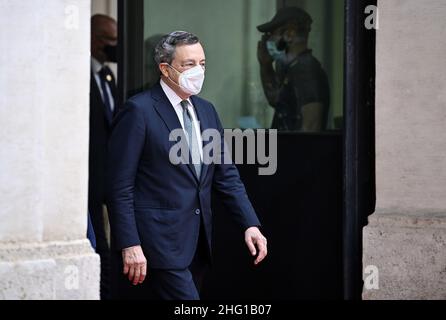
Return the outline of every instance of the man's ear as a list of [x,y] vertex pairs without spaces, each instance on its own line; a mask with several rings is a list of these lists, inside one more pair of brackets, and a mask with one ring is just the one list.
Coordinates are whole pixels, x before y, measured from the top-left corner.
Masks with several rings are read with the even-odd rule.
[[162,63],[160,64],[159,65],[159,69],[162,75],[164,75],[166,77],[170,76],[168,74],[168,66],[166,64]]

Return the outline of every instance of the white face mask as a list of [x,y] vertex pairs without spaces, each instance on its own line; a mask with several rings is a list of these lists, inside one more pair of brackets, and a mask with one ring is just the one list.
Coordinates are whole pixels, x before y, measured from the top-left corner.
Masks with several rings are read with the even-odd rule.
[[[173,67],[169,65],[172,69],[180,73],[179,80],[179,85],[182,90],[186,93],[192,95],[196,95],[200,93],[204,82],[205,76],[205,72],[202,66],[199,65],[189,69],[181,73]],[[170,81],[174,82],[173,80]]]
[[275,41],[267,41],[266,43],[267,49],[270,55],[274,60],[279,61],[285,61],[286,59],[286,52],[283,50],[278,50],[277,45]]

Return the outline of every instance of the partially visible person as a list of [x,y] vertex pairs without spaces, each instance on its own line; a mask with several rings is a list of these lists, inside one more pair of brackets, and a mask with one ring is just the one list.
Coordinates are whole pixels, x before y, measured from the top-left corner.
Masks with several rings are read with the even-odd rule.
[[266,97],[269,103],[275,110],[272,128],[284,131],[318,132],[326,129],[327,125],[330,96],[328,78],[319,61],[312,55],[312,51],[308,47],[308,40],[311,29],[312,19],[308,13],[298,7],[284,7],[278,11],[271,21],[256,27],[263,35],[258,44],[258,59],[260,64],[261,80]]
[[90,215],[90,213],[88,213],[88,217],[87,232],[87,239],[90,241],[92,248],[96,250],[96,239],[93,226],[92,223]]
[[116,20],[104,15],[94,15],[91,19],[91,71],[90,94],[90,138],[89,161],[89,193],[88,206],[96,238],[97,245],[96,250],[101,259],[101,299],[108,299],[110,290],[109,278],[110,258],[110,251],[108,237],[108,219],[104,210],[105,198],[105,185],[108,139],[112,121],[118,110],[116,85],[113,73],[105,63],[110,62],[116,62],[118,33]]

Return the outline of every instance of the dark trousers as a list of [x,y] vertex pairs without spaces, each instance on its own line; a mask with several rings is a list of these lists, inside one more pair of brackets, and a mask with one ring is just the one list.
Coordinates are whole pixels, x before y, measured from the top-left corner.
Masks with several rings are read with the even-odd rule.
[[176,270],[156,269],[150,268],[150,261],[148,261],[149,267],[146,279],[142,285],[133,286],[125,275],[123,275],[123,269],[122,256],[121,252],[113,252],[112,293],[112,299],[138,299],[161,300],[199,300],[204,278],[210,267],[210,260],[208,246],[204,234],[203,227],[201,227],[197,248],[192,263],[188,268],[180,270]]
[[96,252],[100,257],[100,296],[101,300],[105,300],[110,299],[110,250],[106,235],[105,226],[102,203],[98,203],[94,204],[90,204],[89,207],[90,216],[94,231],[96,240]]

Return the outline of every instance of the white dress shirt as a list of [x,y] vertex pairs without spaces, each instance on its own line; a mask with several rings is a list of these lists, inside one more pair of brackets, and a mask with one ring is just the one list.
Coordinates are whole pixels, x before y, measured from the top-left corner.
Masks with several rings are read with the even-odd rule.
[[[181,104],[182,99],[162,80],[159,81],[163,90],[174,109],[176,113],[182,127],[184,131],[183,106],[182,108]],[[198,141],[199,151],[201,160],[203,161],[203,152],[202,139],[200,127],[191,99],[187,99],[188,103],[188,110],[192,117],[192,120]],[[185,133],[187,137],[187,132],[185,132]]]
[[[102,89],[100,76],[99,73],[104,66],[98,60],[93,57],[91,57],[91,65],[93,74],[96,81],[97,86],[99,89],[101,96],[103,103],[104,101],[104,94]],[[106,88],[107,94],[109,98],[110,103],[111,111],[114,112],[115,105],[113,96],[109,85],[107,81],[106,84]]]

